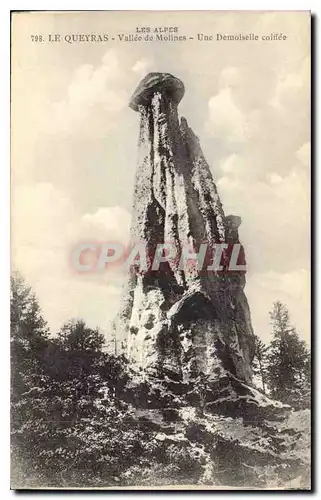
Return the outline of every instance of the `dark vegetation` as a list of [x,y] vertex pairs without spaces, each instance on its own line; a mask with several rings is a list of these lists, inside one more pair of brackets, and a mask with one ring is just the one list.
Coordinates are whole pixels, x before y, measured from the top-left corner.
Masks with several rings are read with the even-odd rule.
[[[310,373],[309,352],[291,325],[286,307],[278,302],[274,304],[272,314],[272,341],[267,347],[257,338],[254,372],[261,382],[262,389],[273,397],[291,405],[295,409],[284,423],[264,422],[264,426],[243,425],[242,420],[207,414],[202,405],[201,412],[189,407],[177,396],[168,394],[161,384],[137,384],[124,355],[115,355],[103,351],[104,338],[98,329],[91,329],[82,320],[68,321],[55,336],[50,333],[34,294],[21,277],[16,273],[11,279],[11,402],[12,488],[53,487],[100,487],[113,486],[187,484],[276,486],[299,476],[302,484],[307,482],[303,472],[307,467],[301,451],[309,446],[307,434],[303,429],[309,428],[308,413],[310,389]],[[152,398],[168,400],[174,409],[150,410],[140,404],[140,400],[148,401]]]

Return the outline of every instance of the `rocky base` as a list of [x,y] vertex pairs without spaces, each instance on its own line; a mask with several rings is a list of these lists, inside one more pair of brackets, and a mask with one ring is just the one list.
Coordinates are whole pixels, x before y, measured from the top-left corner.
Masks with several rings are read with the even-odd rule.
[[153,486],[184,485],[188,487],[192,485],[201,488],[302,489],[310,489],[310,480],[309,431],[310,421],[309,410],[303,410],[298,412],[290,411],[282,422],[264,419],[260,422],[246,422],[242,417],[236,418],[210,414],[206,411],[200,415],[199,411],[193,407],[187,406],[174,413],[167,410],[137,410],[137,418],[146,428],[153,429],[153,441],[158,443],[155,453],[157,465],[148,470],[140,471],[132,467],[131,472],[134,485]]
[[131,401],[135,401],[138,408],[163,410],[172,409],[178,410],[188,406],[195,407],[199,413],[205,411],[209,413],[223,415],[227,417],[242,417],[245,422],[258,422],[269,418],[282,421],[291,409],[288,405],[271,399],[266,395],[254,387],[246,384],[228,371],[221,369],[220,374],[217,378],[205,376],[203,373],[197,374],[186,382],[171,377],[171,373],[163,374],[163,376],[147,377],[141,372],[133,372],[130,387]]
[[169,485],[177,486],[207,488],[310,489],[310,410],[295,411],[289,406],[273,400],[253,387],[246,384],[227,372],[215,382],[207,383],[201,376],[188,384],[176,383],[166,377],[162,380],[157,379],[141,382],[141,376],[132,379],[131,402],[135,396],[136,417],[140,427],[148,438],[153,451],[150,466],[142,469],[135,466],[131,466],[128,476],[129,483],[141,486],[165,487]]

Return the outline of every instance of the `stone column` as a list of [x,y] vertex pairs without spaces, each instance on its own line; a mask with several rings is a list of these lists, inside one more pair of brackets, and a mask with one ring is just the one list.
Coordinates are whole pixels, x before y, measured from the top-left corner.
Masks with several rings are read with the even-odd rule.
[[[227,373],[249,383],[251,379],[250,361],[251,355],[252,329],[248,305],[243,290],[245,278],[236,279],[226,274],[199,272],[190,273],[178,269],[178,261],[163,264],[159,271],[142,270],[130,278],[119,323],[128,334],[128,356],[143,374],[169,374],[175,380],[182,378],[189,380],[198,369],[214,383]],[[131,234],[132,242],[139,242],[149,247],[152,256],[156,243],[174,243],[179,256],[183,247],[188,241],[197,252],[200,243],[225,243],[239,237],[235,234],[238,218],[226,217],[209,167],[202,152],[198,139],[184,118],[179,120],[177,107],[184,94],[184,85],[180,80],[169,74],[150,73],[139,84],[130,101],[130,108],[140,113],[139,155],[134,192],[132,225]]]

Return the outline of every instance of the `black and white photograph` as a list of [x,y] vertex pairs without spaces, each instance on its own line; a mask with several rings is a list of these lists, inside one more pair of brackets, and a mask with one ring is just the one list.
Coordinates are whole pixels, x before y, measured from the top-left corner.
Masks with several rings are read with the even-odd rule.
[[11,402],[11,489],[166,490],[311,490],[311,13],[307,11],[17,11],[11,13],[11,275],[10,306]]

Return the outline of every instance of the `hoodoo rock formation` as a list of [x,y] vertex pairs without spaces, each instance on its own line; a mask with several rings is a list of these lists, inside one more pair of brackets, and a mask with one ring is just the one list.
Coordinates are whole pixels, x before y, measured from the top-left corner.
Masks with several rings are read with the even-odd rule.
[[[189,384],[201,376],[217,399],[229,387],[229,396],[247,392],[244,388],[251,384],[251,362],[253,355],[253,333],[248,303],[244,292],[245,278],[244,273],[210,272],[195,269],[191,272],[185,272],[174,262],[165,263],[160,270],[154,271],[149,270],[130,273],[124,295],[123,307],[118,318],[118,327],[127,332],[129,358],[142,376],[170,380],[174,383]],[[153,249],[157,243],[172,242],[179,252],[187,243],[197,252],[202,242],[215,243],[239,243],[238,228],[241,222],[240,217],[225,214],[209,167],[202,152],[199,141],[184,117],[179,120],[177,107],[184,94],[184,85],[180,80],[167,73],[150,73],[139,84],[130,101],[130,107],[140,113],[139,157],[135,184],[131,233],[132,242],[140,242]]]
[[[289,406],[273,400],[253,386],[251,369],[254,353],[254,340],[248,303],[244,292],[245,280],[245,265],[236,272],[230,270],[230,246],[241,248],[238,263],[245,263],[244,250],[239,241],[240,216],[225,214],[209,167],[202,152],[199,141],[183,117],[179,119],[177,107],[184,94],[184,83],[170,74],[150,73],[139,84],[130,101],[130,108],[140,113],[139,155],[134,193],[131,239],[135,254],[137,245],[146,250],[148,265],[142,265],[140,251],[138,264],[134,261],[124,288],[122,308],[115,322],[116,336],[127,339],[128,357],[130,361],[125,397],[133,404],[138,425],[154,436],[149,442],[157,443],[157,455],[159,462],[149,478],[145,469],[136,484],[198,484],[261,487],[275,484],[284,486],[298,477],[301,484],[308,484],[309,457],[308,412],[293,412]],[[205,258],[205,266],[182,266],[180,257],[187,247],[195,256],[201,254],[203,242],[210,246],[221,245],[220,269]],[[150,265],[160,244],[170,244],[170,251],[174,250],[174,258],[162,259],[161,267]],[[164,459],[169,449],[175,472],[168,472],[169,461]],[[177,464],[182,461],[181,472],[177,472]],[[192,465],[195,455],[197,465]]]

